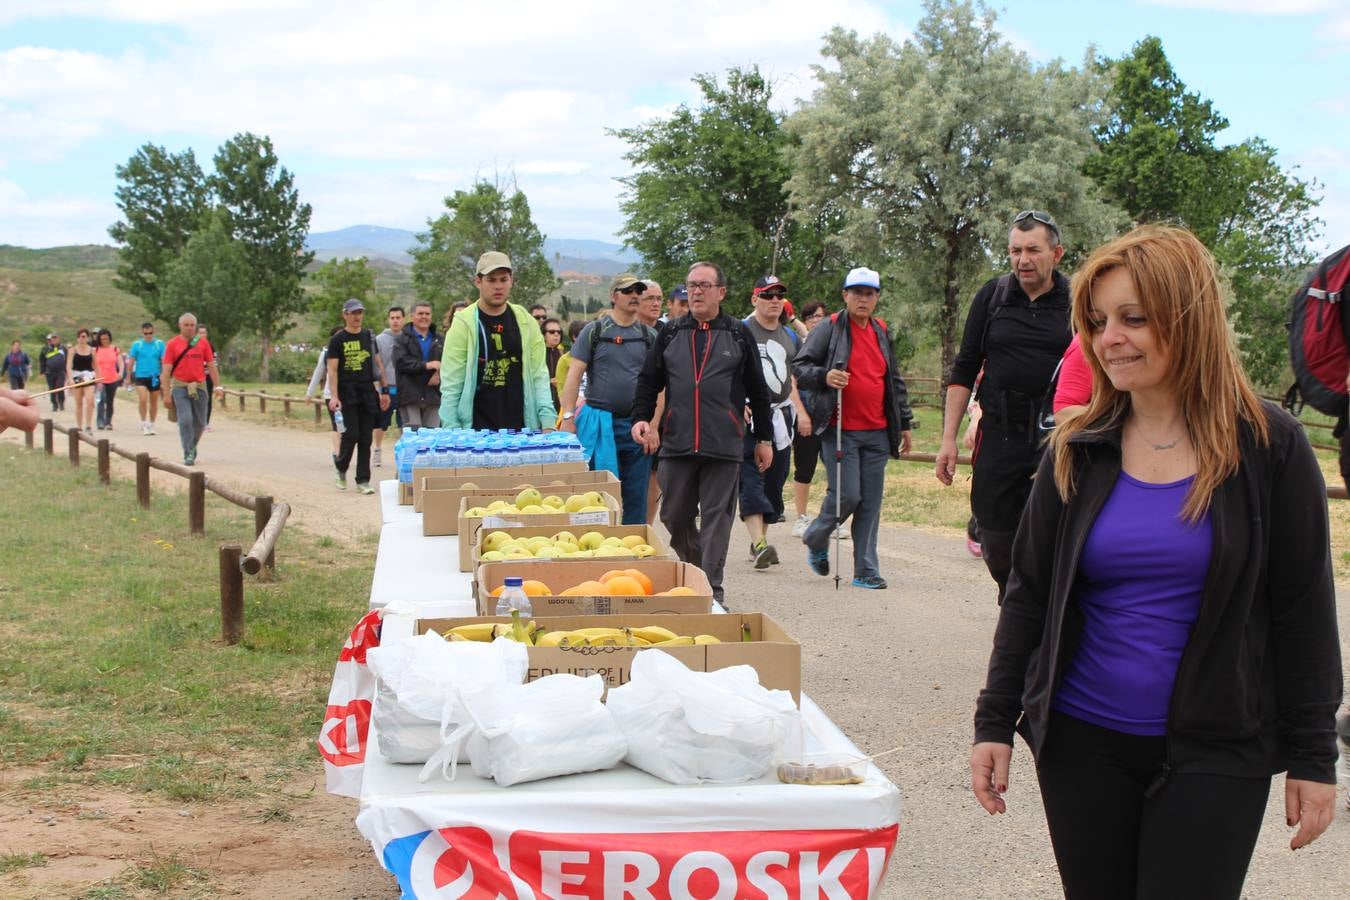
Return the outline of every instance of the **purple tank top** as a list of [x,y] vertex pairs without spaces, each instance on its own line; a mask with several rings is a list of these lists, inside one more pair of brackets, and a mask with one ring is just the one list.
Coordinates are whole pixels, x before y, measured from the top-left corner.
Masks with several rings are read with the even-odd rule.
[[1180,660],[1199,611],[1212,549],[1212,530],[1209,512],[1194,526],[1181,520],[1181,509],[1193,477],[1167,484],[1144,483],[1123,472],[1087,536],[1071,601],[1078,604],[1086,621],[1080,644],[1065,672],[1052,704],[1053,708],[1093,724],[1134,735],[1157,736],[1165,734],[1172,690]]

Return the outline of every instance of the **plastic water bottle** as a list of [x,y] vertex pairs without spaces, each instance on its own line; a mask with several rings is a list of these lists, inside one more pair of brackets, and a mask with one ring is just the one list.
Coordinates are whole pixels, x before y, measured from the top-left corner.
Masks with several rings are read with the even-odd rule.
[[435,466],[442,468],[449,468],[452,466],[450,445],[443,439],[435,445],[434,456]]
[[496,616],[510,616],[513,609],[518,611],[523,616],[532,616],[533,612],[530,600],[523,590],[523,578],[519,576],[507,576],[504,581],[504,587],[498,598],[495,612]]
[[334,412],[334,422],[337,434],[345,433],[346,429],[344,418],[342,411],[339,409]]

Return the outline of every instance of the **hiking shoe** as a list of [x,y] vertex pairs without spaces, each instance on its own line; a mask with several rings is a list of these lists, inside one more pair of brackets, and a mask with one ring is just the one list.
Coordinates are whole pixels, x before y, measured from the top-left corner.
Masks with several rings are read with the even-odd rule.
[[754,568],[758,570],[763,570],[774,564],[778,564],[779,560],[776,549],[762,538],[758,543],[752,546],[751,550],[753,558]]
[[382,467],[382,449],[374,449],[372,452],[372,462],[375,467]]
[[360,494],[367,495],[375,493],[375,489],[368,483],[363,483],[357,482],[357,489]]
[[799,515],[796,520],[791,533],[793,537],[801,538],[812,521],[812,517],[804,515]]
[[852,581],[852,586],[872,590],[886,589],[888,586],[886,581],[881,576],[869,576],[855,577]]
[[186,452],[184,459],[185,465],[190,466],[194,466],[197,455],[196,449],[194,449]]
[[828,549],[814,550],[808,548],[808,565],[814,573],[821,576],[825,576],[829,575],[830,570]]
[[966,538],[966,547],[969,553],[976,559],[982,559],[982,545],[978,542],[968,537]]
[[337,472],[335,479],[335,485],[338,490],[346,490],[347,486],[347,479],[345,473]]

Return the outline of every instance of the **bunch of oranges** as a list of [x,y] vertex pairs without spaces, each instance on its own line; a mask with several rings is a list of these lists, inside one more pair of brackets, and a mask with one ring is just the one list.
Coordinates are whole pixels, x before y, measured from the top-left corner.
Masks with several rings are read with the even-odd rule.
[[[654,592],[651,578],[636,568],[609,570],[595,580],[587,580],[554,594],[548,584],[537,580],[524,580],[522,587],[527,596],[647,596],[696,595],[694,588],[683,586],[674,587],[666,591]],[[492,596],[499,596],[504,587],[497,587],[491,592]]]

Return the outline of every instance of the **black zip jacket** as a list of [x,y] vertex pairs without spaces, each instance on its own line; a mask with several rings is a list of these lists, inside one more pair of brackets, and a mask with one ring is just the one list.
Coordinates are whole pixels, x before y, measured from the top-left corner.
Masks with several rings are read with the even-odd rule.
[[[434,371],[427,368],[422,356],[414,324],[408,323],[396,338],[391,356],[397,379],[397,404],[400,408],[415,405],[439,405],[441,401],[440,387],[428,385]],[[437,333],[434,323],[428,328],[433,340],[428,361],[440,361],[443,353],[443,337]]]
[[[1324,480],[1308,440],[1296,420],[1273,404],[1265,403],[1270,445],[1259,447],[1248,425],[1240,428],[1241,460],[1238,471],[1215,490],[1211,503],[1213,549],[1199,614],[1179,664],[1168,715],[1166,763],[1169,771],[1263,778],[1285,769],[1291,778],[1334,784],[1336,753],[1333,721],[1343,692]],[[1015,729],[1037,755],[1045,739],[1052,698],[1082,634],[1083,618],[1072,594],[1083,543],[1121,473],[1120,430],[1097,434],[1079,433],[1070,444],[1077,466],[1077,491],[1067,504],[1061,502],[1054,483],[1052,454],[1045,453],[1014,543],[1012,569],[999,618],[985,687],[979,696],[975,718],[975,740],[1010,743]]]
[[758,348],[741,321],[723,313],[703,324],[687,314],[664,325],[648,353],[636,387],[632,421],[651,420],[659,392],[666,390],[666,403],[661,426],[661,457],[696,456],[739,461],[743,458],[744,408],[751,406],[754,436],[760,441],[772,441],[773,432],[768,389],[763,377]]
[[[792,366],[803,403],[812,420],[814,434],[819,435],[829,428],[837,402],[837,392],[824,381],[827,372],[836,367],[847,369],[851,353],[851,340],[847,312],[831,314],[828,327],[818,326],[812,331],[794,359]],[[899,372],[885,326],[875,317],[870,321],[886,361],[886,377],[884,387],[884,399],[891,456],[899,457],[902,432],[912,430],[912,414],[907,398],[907,389]]]

